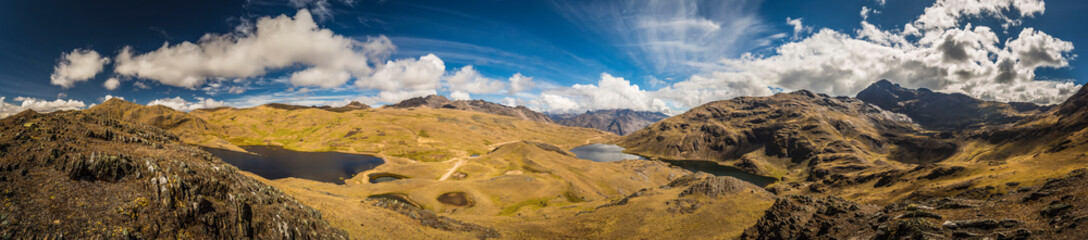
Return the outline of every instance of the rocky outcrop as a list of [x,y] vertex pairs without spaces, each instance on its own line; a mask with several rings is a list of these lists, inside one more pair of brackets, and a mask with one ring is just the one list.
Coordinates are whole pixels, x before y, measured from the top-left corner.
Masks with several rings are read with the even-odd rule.
[[1088,199],[1080,198],[1088,193],[1088,169],[1080,169],[1072,172],[1061,178],[1052,179],[1039,186],[1021,188],[1005,193],[991,193],[980,199],[950,198],[923,198],[898,202],[879,207],[874,205],[860,204],[833,197],[787,196],[780,198],[755,225],[746,230],[740,239],[974,239],[1085,239],[1088,235]]
[[482,239],[498,238],[502,236],[497,231],[492,228],[464,222],[460,221],[444,216],[440,216],[429,210],[423,209],[416,205],[388,198],[373,198],[366,201],[374,206],[388,209],[401,214],[418,221],[420,225],[447,231],[457,231],[473,233],[477,238]]
[[546,115],[532,110],[523,106],[512,107],[486,101],[482,100],[450,100],[442,96],[436,95],[430,95],[425,97],[418,97],[405,100],[395,104],[384,106],[390,108],[406,109],[420,107],[454,109],[458,110],[471,111],[514,117],[521,119],[549,123],[555,122]]
[[548,115],[560,125],[591,128],[611,132],[618,135],[626,135],[636,131],[668,117],[667,115],[658,112],[640,111],[636,111],[628,109],[614,109],[612,110],[604,110],[590,111],[580,114],[550,114]]
[[0,203],[0,238],[54,239],[61,238],[94,239],[149,239],[172,238],[217,239],[347,239],[345,233],[322,220],[321,213],[301,204],[291,197],[276,189],[244,175],[239,170],[206,152],[179,142],[178,137],[154,126],[126,122],[91,113],[71,111],[46,114],[27,112],[0,120]]
[[887,80],[880,80],[857,94],[856,98],[889,111],[905,114],[922,126],[930,129],[945,130],[951,130],[968,129],[1013,123],[1034,114],[1045,112],[1049,107],[1039,106],[1035,104],[1019,102],[1008,103],[979,100],[959,93],[938,93],[925,88],[915,89],[904,88]]
[[[858,204],[834,197],[814,197],[794,195],[779,198],[771,208],[767,210],[762,218],[753,226],[744,231],[740,239],[765,239],[769,240],[798,239],[832,239],[838,236],[852,236],[858,239],[872,239],[876,232],[868,227],[866,223],[873,222],[879,211],[879,207],[871,205]],[[933,226],[921,224],[921,226],[928,228]]]

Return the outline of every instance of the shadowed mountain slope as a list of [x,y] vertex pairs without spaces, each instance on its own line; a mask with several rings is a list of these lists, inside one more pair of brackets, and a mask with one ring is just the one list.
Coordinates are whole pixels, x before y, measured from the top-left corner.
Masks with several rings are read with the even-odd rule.
[[958,93],[939,93],[924,88],[918,89],[907,89],[886,80],[880,80],[857,94],[857,99],[873,104],[886,110],[907,115],[920,125],[929,129],[944,130],[971,129],[1013,123],[1037,113],[1045,112],[1049,107],[1039,106],[1032,103],[1008,103],[980,100]]

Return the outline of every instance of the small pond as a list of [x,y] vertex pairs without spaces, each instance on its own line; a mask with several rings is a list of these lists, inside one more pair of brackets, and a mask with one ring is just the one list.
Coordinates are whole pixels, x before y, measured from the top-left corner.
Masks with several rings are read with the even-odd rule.
[[276,146],[246,146],[242,148],[251,153],[238,152],[224,149],[208,148],[203,149],[244,171],[248,171],[268,179],[276,179],[292,177],[339,184],[343,184],[345,179],[351,178],[356,174],[376,167],[384,163],[383,159],[374,156],[334,152],[300,152],[289,150]]
[[[757,175],[745,172],[737,168],[730,166],[722,165],[716,162],[699,160],[661,160],[664,162],[694,172],[703,172],[717,176],[731,176],[754,184],[761,187],[768,185],[776,181],[775,178]],[[646,159],[640,156],[626,153],[623,152],[624,148],[620,146],[609,144],[590,144],[571,149],[570,152],[574,153],[578,158],[590,160],[598,162],[608,162],[629,159]]]
[[681,168],[694,172],[703,172],[717,176],[729,176],[749,182],[760,187],[764,187],[776,181],[776,179],[769,177],[752,174],[731,166],[722,165],[716,162],[700,160],[662,160],[662,161]]
[[374,183],[378,183],[389,182],[402,179],[406,179],[407,177],[400,175],[388,173],[373,173],[368,175],[369,181],[369,182]]
[[616,145],[608,144],[601,144],[592,144],[580,146],[569,150],[570,152],[575,154],[577,158],[585,159],[598,162],[609,162],[630,159],[645,159],[640,156],[626,153],[623,152],[624,148]]

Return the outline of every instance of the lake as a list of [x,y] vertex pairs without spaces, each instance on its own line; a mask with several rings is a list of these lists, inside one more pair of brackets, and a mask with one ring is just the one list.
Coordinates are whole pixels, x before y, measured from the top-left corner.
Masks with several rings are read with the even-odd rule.
[[569,150],[570,152],[575,154],[579,158],[599,162],[609,162],[630,159],[645,159],[640,156],[626,153],[623,152],[624,148],[616,145],[608,144],[601,144],[592,144],[580,146]]
[[[717,176],[731,176],[754,184],[761,187],[767,186],[777,180],[774,178],[757,175],[745,172],[737,168],[730,166],[722,165],[716,162],[700,160],[662,160],[663,162],[694,172],[703,172]],[[574,148],[569,151],[573,153],[579,158],[599,162],[608,162],[629,159],[646,159],[640,156],[622,152],[626,149],[618,145],[606,144],[591,144]]]
[[339,184],[343,184],[345,180],[360,172],[372,169],[384,163],[383,159],[374,156],[336,152],[301,152],[289,150],[276,146],[245,146],[241,148],[251,153],[238,152],[224,149],[208,148],[203,149],[244,171],[248,171],[268,179],[278,179],[292,177]]

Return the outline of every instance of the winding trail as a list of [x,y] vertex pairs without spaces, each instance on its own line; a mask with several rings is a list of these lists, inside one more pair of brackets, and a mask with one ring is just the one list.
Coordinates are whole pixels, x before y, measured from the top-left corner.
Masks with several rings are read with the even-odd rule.
[[[466,157],[459,157],[444,161],[446,162],[457,161],[443,176],[438,179],[440,181],[445,181],[452,176],[453,173],[458,169],[467,161]],[[488,145],[489,151],[491,151],[500,146],[511,143],[518,142],[524,140],[513,140],[511,141],[507,141]],[[586,144],[598,139],[603,138],[600,136],[596,136],[598,137],[590,138],[585,140]]]
[[466,160],[462,157],[457,159],[457,161],[454,165],[454,166],[449,169],[439,180],[440,181],[444,181],[451,177],[454,172],[466,162]]

